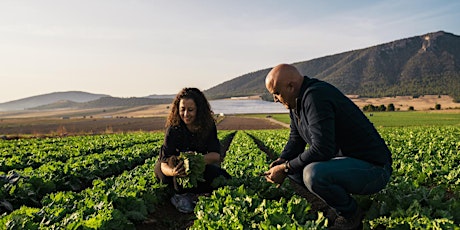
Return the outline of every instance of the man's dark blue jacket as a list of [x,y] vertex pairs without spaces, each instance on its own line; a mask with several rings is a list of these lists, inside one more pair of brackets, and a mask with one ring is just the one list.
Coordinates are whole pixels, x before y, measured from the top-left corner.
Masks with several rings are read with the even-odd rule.
[[[339,156],[351,157],[369,162],[378,166],[391,165],[392,161],[390,152],[384,141],[379,134],[373,125],[359,108],[347,97],[335,87],[328,83],[315,79],[304,77],[300,93],[296,101],[298,108],[290,110],[291,128],[289,139],[280,157],[289,160],[290,166],[293,173],[301,171],[307,165],[312,162],[322,161],[326,161]],[[308,143],[309,147],[305,150]]]

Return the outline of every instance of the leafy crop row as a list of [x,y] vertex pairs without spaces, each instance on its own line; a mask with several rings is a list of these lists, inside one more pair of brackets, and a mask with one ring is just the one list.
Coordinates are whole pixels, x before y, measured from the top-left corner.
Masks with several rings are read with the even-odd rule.
[[105,177],[122,172],[123,170],[130,169],[151,157],[159,150],[159,142],[156,143],[142,144],[135,145],[125,149],[108,150],[104,152],[71,158],[65,162],[56,161],[47,163],[36,169],[28,168],[13,172],[22,176],[13,184],[5,184],[2,188],[4,197],[0,197],[0,199],[5,199],[11,201],[15,209],[21,205],[39,206],[39,202],[44,195],[55,191],[70,190],[77,191],[82,189],[96,179]]
[[[57,186],[69,186],[71,179],[57,180],[66,169],[72,175],[89,176],[98,174],[92,177],[90,186],[80,191],[72,191],[71,187],[64,187],[63,192],[46,192],[36,198],[40,205],[36,208],[31,205],[23,206],[10,213],[4,213],[0,218],[0,226],[10,229],[57,229],[61,228],[74,229],[132,229],[136,224],[146,219],[148,213],[157,211],[158,205],[167,201],[168,190],[155,179],[153,171],[162,137],[148,137],[148,142],[143,142],[141,135],[127,140],[117,140],[124,143],[103,144],[88,148],[83,156],[71,156],[54,166],[54,161],[45,162],[36,168],[32,167],[26,177],[27,168],[16,170],[23,177],[6,177],[7,173],[0,173],[1,177],[11,179],[3,182],[0,192],[0,207],[3,201],[16,202],[10,195],[16,193],[21,189],[11,186],[29,180],[30,185],[22,183],[23,188],[34,186],[32,178],[41,178],[40,183],[51,181]],[[379,130],[393,154],[394,162],[393,167],[394,171],[388,186],[380,192],[371,196],[355,196],[359,204],[366,212],[364,223],[364,229],[460,229],[460,223],[460,139],[460,127],[441,127],[381,128]],[[222,166],[234,177],[229,181],[216,181],[224,185],[208,196],[201,196],[195,208],[195,220],[191,229],[322,229],[327,227],[328,223],[323,213],[312,210],[311,205],[306,199],[294,194],[287,179],[279,188],[267,182],[261,174],[266,171],[271,160],[264,151],[271,151],[275,158],[283,148],[288,136],[288,130],[249,130],[247,131],[219,131],[218,136],[223,143],[232,140]],[[28,148],[32,150],[34,145],[38,149],[65,149],[67,138],[54,143],[44,138],[43,143],[34,144],[23,140],[14,145],[7,141],[0,141],[0,145],[18,149]],[[116,170],[110,170],[113,160],[129,161],[127,157],[149,152],[134,169],[123,166]],[[40,173],[40,168],[48,165],[55,167],[54,174]],[[60,164],[64,162],[70,164],[66,167]],[[11,150],[2,152],[7,156]],[[124,139],[114,134],[114,138]],[[86,164],[86,158],[91,158]]]
[[415,127],[411,128],[387,128],[379,130],[393,154],[394,162],[393,167],[394,171],[390,182],[386,189],[370,198],[371,203],[367,213],[368,222],[370,227],[384,226],[390,229],[397,228],[420,229],[452,229],[460,227],[460,180],[458,176],[460,171],[460,127]]
[[163,136],[162,133],[151,134],[147,135],[144,133],[127,133],[129,134],[107,135],[81,136],[60,138],[31,139],[5,140],[0,140],[0,171],[7,172],[11,170],[18,170],[30,167],[35,169],[49,162],[59,161],[63,162],[73,157],[84,156],[89,154],[100,153],[104,151],[130,147],[137,144],[143,144],[155,141],[161,140]]
[[[7,210],[16,209],[23,205],[39,207],[41,198],[50,192],[71,190],[77,191],[89,186],[94,179],[106,177],[134,167],[153,155],[159,148],[159,144],[163,137],[162,133],[147,134],[138,133],[134,134],[103,135],[97,136],[84,136],[61,138],[29,139],[24,139],[5,141],[0,142],[4,146],[8,146],[15,151],[30,159],[37,159],[45,157],[59,156],[64,161],[45,161],[37,168],[29,167],[14,169],[8,172],[0,172],[0,176],[4,179],[0,180],[0,200]],[[15,159],[12,155],[4,158]],[[4,149],[3,153],[12,151]],[[0,163],[5,164],[6,160]],[[73,149],[77,151],[67,151]]]
[[[393,166],[394,172],[388,185],[383,191],[371,196],[355,196],[366,211],[365,228],[371,229],[383,227],[389,229],[449,229],[458,228],[460,224],[460,175],[460,127],[422,127],[400,128],[380,128],[379,131],[391,150],[394,161]],[[275,130],[265,130],[261,131],[250,131],[252,136],[268,146],[278,146],[277,140],[269,139],[273,135],[280,132]],[[277,152],[282,148],[269,147]],[[279,141],[286,143],[284,139]]]
[[152,160],[147,160],[145,164],[141,165],[130,171],[126,171],[119,176],[106,178],[105,180],[97,180],[93,181],[93,186],[80,192],[71,192],[73,191],[52,193],[48,195],[42,200],[43,206],[41,209],[37,208],[32,208],[24,206],[5,217],[0,220],[0,225],[5,226],[9,229],[57,229],[61,228],[74,229],[134,229],[134,223],[146,219],[149,212],[153,212],[158,204],[162,202],[168,193],[165,186],[157,182],[153,172],[155,162]]
[[309,212],[311,207],[307,201],[292,193],[286,183],[279,188],[265,181],[265,178],[261,174],[268,169],[270,161],[264,152],[260,150],[255,142],[246,133],[239,131],[235,135],[222,166],[233,176],[233,179],[224,186],[213,192],[210,197],[201,197],[195,209],[196,219],[191,229],[309,229],[320,229],[325,227],[327,222],[322,213],[313,213]]
[[[158,182],[154,175],[154,165],[162,142],[158,138],[158,134],[150,134],[146,133],[137,139],[130,140],[136,143],[142,142],[145,134],[149,140],[144,144],[130,144],[126,141],[125,148],[103,151],[99,155],[110,157],[110,152],[119,152],[120,162],[130,163],[127,158],[148,152],[148,157],[143,163],[131,170],[127,168],[125,172],[116,172],[104,179],[96,177],[92,181],[92,186],[80,191],[64,191],[48,193],[40,200],[39,207],[25,205],[9,213],[3,213],[0,219],[0,226],[7,229],[134,229],[136,223],[140,223],[146,219],[148,214],[157,211],[158,206],[170,199],[165,199],[170,191],[166,186]],[[2,184],[1,203],[12,202],[11,197],[5,197],[5,191],[14,184],[7,182]],[[93,164],[88,166],[103,172],[104,166],[93,160]],[[67,161],[80,162],[87,160],[81,157],[72,157]],[[225,139],[231,132],[226,132],[218,137]],[[141,150],[135,146],[144,146],[148,149]],[[22,179],[15,178],[15,183]],[[31,170],[31,172],[35,172],[39,169]],[[113,138],[119,138],[115,134]],[[68,181],[63,181],[64,185]],[[85,157],[95,155],[91,154]],[[56,168],[57,173],[59,168]]]

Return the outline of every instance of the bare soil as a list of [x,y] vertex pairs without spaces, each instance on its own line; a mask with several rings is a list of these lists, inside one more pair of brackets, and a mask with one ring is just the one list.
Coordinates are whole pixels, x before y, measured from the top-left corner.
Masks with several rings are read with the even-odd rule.
[[189,214],[180,213],[169,201],[165,201],[160,207],[159,206],[157,211],[149,215],[148,219],[141,223],[136,225],[136,230],[151,230],[156,229],[161,230],[165,229],[166,230],[184,230],[188,228],[193,225],[193,222],[195,217],[193,213]]
[[[54,135],[96,134],[141,131],[163,131],[166,117],[169,111],[169,104],[162,105],[142,106],[131,108],[123,108],[117,107],[101,109],[60,110],[44,111],[16,111],[0,112],[0,136],[14,136],[29,135],[33,136]],[[455,103],[451,97],[444,95],[426,95],[415,98],[408,96],[402,96],[378,98],[361,98],[350,95],[348,96],[361,108],[366,105],[371,104],[375,106],[383,105],[387,106],[392,103],[398,111],[408,111],[410,106],[417,110],[430,110],[435,108],[436,104],[441,104],[441,112],[448,112],[454,109],[460,109],[460,103]],[[230,115],[223,118],[219,118],[218,129],[223,130],[260,129],[270,129],[285,128],[287,125],[269,119],[253,118],[241,116],[234,116]]]
[[[26,135],[33,136],[60,136],[73,135],[96,134],[116,133],[142,131],[164,131],[166,117],[123,117],[119,118],[80,118],[72,119],[44,118],[0,119],[0,136],[22,136]],[[225,116],[217,125],[218,130],[267,129],[275,129],[284,128],[282,125],[267,119],[254,118],[239,116]]]
[[47,135],[56,136],[95,134],[114,133],[140,131],[164,131],[165,117],[148,117],[146,118],[104,118],[70,119],[49,118],[45,119],[23,118],[25,119],[0,119],[0,135],[9,136],[21,136],[25,135],[40,136]]

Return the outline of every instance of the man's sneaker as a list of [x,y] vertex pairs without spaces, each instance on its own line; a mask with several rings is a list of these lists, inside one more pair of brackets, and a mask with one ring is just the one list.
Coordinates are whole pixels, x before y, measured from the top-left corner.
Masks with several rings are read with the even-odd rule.
[[358,208],[354,215],[348,218],[339,215],[335,220],[333,225],[327,229],[331,230],[347,230],[362,229],[362,222],[364,215],[364,213],[362,209],[358,207]]
[[175,195],[171,197],[171,202],[176,208],[179,212],[186,213],[192,213],[195,205],[190,195],[186,194],[175,194]]

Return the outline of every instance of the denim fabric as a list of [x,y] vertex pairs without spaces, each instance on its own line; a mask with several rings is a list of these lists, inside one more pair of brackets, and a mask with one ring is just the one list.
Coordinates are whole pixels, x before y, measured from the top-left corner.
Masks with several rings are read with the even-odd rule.
[[304,168],[302,173],[290,175],[291,179],[306,186],[309,190],[323,200],[340,215],[345,216],[353,214],[357,208],[357,204],[350,194],[365,195],[376,193],[385,187],[388,182],[392,172],[391,165],[379,166],[358,159],[347,157],[337,157],[328,161],[314,162],[309,164]]

